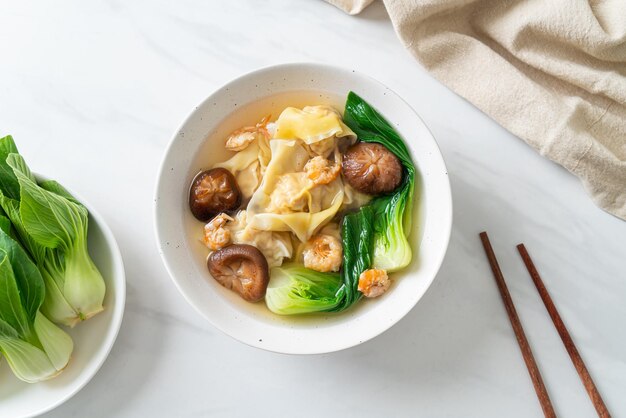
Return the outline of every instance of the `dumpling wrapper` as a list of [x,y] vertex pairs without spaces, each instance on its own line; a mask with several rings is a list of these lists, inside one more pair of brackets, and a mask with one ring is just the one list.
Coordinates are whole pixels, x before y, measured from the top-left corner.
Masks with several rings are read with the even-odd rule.
[[270,268],[281,266],[285,258],[291,258],[293,253],[293,248],[289,232],[282,232],[264,231],[253,228],[248,222],[249,218],[246,210],[240,210],[235,216],[233,221],[227,223],[226,228],[230,230],[233,243],[238,244],[246,244],[254,246],[262,252],[266,259]]
[[[298,141],[275,139],[270,141],[272,159],[267,167],[261,184],[252,197],[248,205],[248,218],[250,226],[260,230],[273,231],[292,231],[300,241],[306,241],[321,227],[333,218],[342,204],[344,195],[342,182],[340,176],[328,185],[314,186],[302,173],[305,165],[309,158],[308,152]],[[302,206],[301,198],[306,202],[306,208]],[[282,194],[277,197],[276,193]]]
[[329,106],[308,106],[301,109],[290,107],[286,108],[275,122],[276,127],[273,138],[278,139],[299,139],[303,141],[313,153],[321,156],[328,157],[337,146],[338,138],[346,138],[351,144],[356,140],[356,136],[352,130],[342,122],[341,116],[336,110]]
[[344,185],[344,199],[340,211],[349,211],[358,209],[368,203],[372,200],[373,196],[360,192],[356,190],[346,182]]

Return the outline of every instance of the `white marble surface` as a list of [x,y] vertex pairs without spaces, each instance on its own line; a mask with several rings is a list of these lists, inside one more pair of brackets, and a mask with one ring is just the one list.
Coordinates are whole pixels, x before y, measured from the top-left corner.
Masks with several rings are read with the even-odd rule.
[[[566,417],[593,417],[591,404],[513,245],[525,242],[607,403],[614,416],[626,415],[626,276],[625,223],[595,208],[575,176],[545,159],[429,76],[399,44],[382,5],[376,4],[359,17],[350,17],[320,1],[102,1],[1,1],[0,50],[0,134],[12,133],[32,167],[65,183],[98,207],[117,237],[127,265],[128,291],[126,314],[117,343],[100,373],[78,394],[49,417],[160,416],[332,416],[517,417],[540,416],[541,412],[478,239],[480,230],[488,230],[557,412]],[[437,138],[447,162],[453,191],[455,220],[448,254],[437,279],[420,303],[398,325],[372,341],[347,351],[327,355],[298,357],[273,354],[244,346],[215,330],[182,300],[159,260],[152,227],[152,195],[159,162],[172,133],[194,106],[222,83],[258,67],[293,61],[312,61],[352,67],[370,74],[401,94],[417,110]]]

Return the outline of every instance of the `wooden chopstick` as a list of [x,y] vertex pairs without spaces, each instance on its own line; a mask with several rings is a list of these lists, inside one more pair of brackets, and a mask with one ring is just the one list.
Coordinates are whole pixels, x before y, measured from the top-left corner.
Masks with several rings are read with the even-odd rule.
[[486,232],[481,232],[480,237],[498,288],[515,334],[538,398],[545,417],[557,418],[551,402],[547,391],[528,342],[503,276]]
[[517,248],[520,255],[550,316],[575,367],[588,394],[596,410],[599,417],[606,418],[611,416],[585,365],[564,323],[553,302],[551,297],[540,276],[531,258],[523,244],[519,244]]

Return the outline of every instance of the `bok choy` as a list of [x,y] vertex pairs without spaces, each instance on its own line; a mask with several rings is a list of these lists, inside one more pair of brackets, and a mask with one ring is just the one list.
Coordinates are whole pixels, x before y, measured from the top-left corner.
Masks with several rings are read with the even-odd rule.
[[372,267],[392,272],[406,267],[412,259],[412,253],[408,237],[411,228],[413,200],[416,171],[405,143],[394,128],[374,109],[354,92],[350,92],[346,101],[344,118],[345,122],[357,135],[360,141],[369,142],[376,142],[383,145],[399,158],[405,171],[401,185],[393,194],[376,198],[370,204],[374,214],[374,237],[372,261]]
[[73,343],[69,335],[56,326],[40,312],[45,293],[44,281],[39,271],[20,244],[11,237],[11,222],[5,217],[0,215],[0,351],[4,356],[15,375],[23,381],[32,383],[52,378],[61,372],[69,361],[73,348]]
[[316,312],[334,310],[344,299],[344,293],[339,291],[341,287],[341,276],[337,273],[323,273],[308,269],[300,265],[287,265],[279,267],[272,268],[270,275],[271,279],[265,295],[266,304],[271,311],[275,313],[285,315]]
[[102,305],[105,293],[105,283],[89,255],[87,245],[88,219],[88,210],[55,181],[46,181],[39,184],[18,152],[12,137],[0,138],[0,203],[13,225],[19,238],[34,260],[42,275],[46,289],[42,312],[54,322],[71,326],[94,315],[103,310]]
[[360,208],[358,212],[346,214],[343,219],[341,232],[343,245],[343,265],[341,271],[342,282],[345,295],[341,303],[336,310],[345,310],[360,299],[362,295],[358,290],[359,277],[362,272],[370,268],[372,263],[371,255],[372,251],[373,233],[373,212],[371,206],[367,205]]

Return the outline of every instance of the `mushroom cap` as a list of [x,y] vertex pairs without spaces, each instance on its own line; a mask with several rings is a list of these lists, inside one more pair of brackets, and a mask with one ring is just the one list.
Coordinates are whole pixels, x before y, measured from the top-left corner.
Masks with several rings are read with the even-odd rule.
[[203,171],[196,175],[191,184],[189,195],[189,204],[192,214],[199,220],[206,222],[219,213],[237,209],[241,203],[241,192],[235,178],[231,172],[223,168],[214,168],[209,170]]
[[264,255],[254,246],[242,244],[234,244],[211,253],[207,260],[207,264],[209,271],[215,280],[225,287],[236,292],[245,300],[251,302],[256,302],[262,299],[265,295],[269,280],[269,269],[267,261]]
[[366,194],[374,195],[390,193],[396,189],[400,184],[402,179],[402,165],[399,159],[383,145],[377,143],[363,142],[359,142],[349,148],[344,154],[342,164],[342,169],[345,180],[355,189]]

